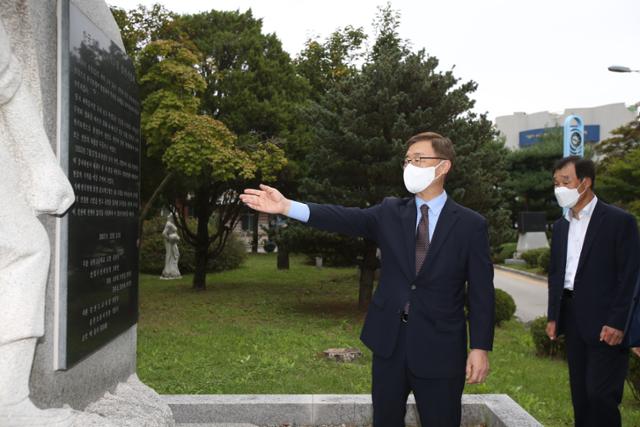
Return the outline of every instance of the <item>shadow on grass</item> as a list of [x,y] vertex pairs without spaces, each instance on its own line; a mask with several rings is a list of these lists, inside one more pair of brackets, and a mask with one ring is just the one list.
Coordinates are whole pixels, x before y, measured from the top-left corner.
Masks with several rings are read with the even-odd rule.
[[359,309],[357,303],[342,301],[300,301],[291,306],[291,311],[297,314],[307,316],[330,315],[332,318],[354,320],[359,321],[363,319],[366,312],[367,311]]

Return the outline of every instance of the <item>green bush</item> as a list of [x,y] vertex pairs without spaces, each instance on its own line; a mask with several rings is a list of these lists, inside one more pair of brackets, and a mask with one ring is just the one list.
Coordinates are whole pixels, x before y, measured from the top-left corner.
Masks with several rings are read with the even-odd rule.
[[527,251],[521,254],[521,258],[526,262],[528,267],[534,268],[539,266],[539,261],[540,255],[544,252],[550,250],[547,248],[538,248],[540,249],[535,249]]
[[540,268],[544,273],[548,273],[550,260],[550,249],[546,248],[542,250],[538,258],[538,265]]
[[323,257],[323,266],[334,267],[350,267],[358,265],[358,256],[362,254],[364,250],[364,242],[360,239],[313,229],[303,225],[293,223],[289,223],[289,225],[281,231],[279,244],[283,244],[289,249],[290,253],[296,253],[306,255],[307,263],[311,265],[315,264],[315,257]]
[[629,369],[627,377],[627,382],[631,389],[636,400],[640,401],[640,358],[631,352],[630,356],[629,365]]
[[495,323],[498,327],[502,322],[512,319],[515,313],[516,309],[516,305],[511,295],[504,291],[500,289],[495,289]]
[[[156,217],[145,222],[140,256],[140,272],[151,274],[161,274],[164,267],[165,252],[164,241],[162,234],[166,221],[165,217]],[[246,246],[235,234],[231,233],[228,238],[222,253],[215,258],[209,260],[207,264],[207,272],[214,272],[234,269],[239,267],[247,257]],[[179,269],[182,274],[189,274],[195,272],[195,249],[184,242],[184,238],[180,230],[177,231],[182,240],[179,244],[180,257],[179,262]],[[195,220],[190,220],[191,229],[195,229]]]
[[513,242],[505,243],[500,245],[496,253],[495,252],[493,258],[494,263],[499,264],[503,264],[507,258],[512,258],[515,251],[517,247],[517,243]]
[[566,350],[563,336],[559,337],[554,341],[550,340],[546,334],[547,318],[546,316],[541,316],[532,321],[530,325],[530,331],[537,355],[544,357],[551,357],[566,358]]
[[[164,241],[162,234],[166,220],[165,218],[157,217],[144,222],[142,241],[139,257],[139,272],[160,275],[164,267],[165,254]],[[183,249],[181,244],[179,247],[181,253]]]

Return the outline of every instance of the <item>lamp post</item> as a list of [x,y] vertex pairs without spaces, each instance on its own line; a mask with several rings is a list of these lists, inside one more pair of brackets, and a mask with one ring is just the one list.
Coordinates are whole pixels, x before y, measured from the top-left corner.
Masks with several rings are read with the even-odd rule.
[[[634,70],[629,68],[629,67],[617,65],[613,65],[608,67],[608,70],[612,72],[623,73],[629,73],[633,72],[636,73],[640,73],[640,70]],[[637,108],[640,108],[640,102],[637,103],[633,105]]]
[[613,65],[608,67],[608,70],[612,72],[627,73],[633,72],[640,73],[640,70],[633,70],[628,67],[624,66],[617,65]]

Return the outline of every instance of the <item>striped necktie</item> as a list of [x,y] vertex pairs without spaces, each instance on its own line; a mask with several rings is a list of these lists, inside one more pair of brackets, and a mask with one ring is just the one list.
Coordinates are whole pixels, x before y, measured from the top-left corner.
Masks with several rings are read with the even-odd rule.
[[415,260],[416,270],[416,275],[419,272],[426,258],[430,242],[429,237],[428,208],[427,204],[423,204],[420,209],[421,211],[421,218],[418,225],[416,241],[416,256]]

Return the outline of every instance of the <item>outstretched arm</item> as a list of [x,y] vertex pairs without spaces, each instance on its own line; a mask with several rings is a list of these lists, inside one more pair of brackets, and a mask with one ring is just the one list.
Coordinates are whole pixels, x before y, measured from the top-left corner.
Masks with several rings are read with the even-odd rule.
[[307,223],[312,227],[326,231],[336,232],[353,236],[376,240],[375,223],[375,212],[379,205],[367,209],[351,208],[335,205],[313,204],[306,205],[285,198],[277,189],[261,184],[259,189],[246,189],[244,194],[240,195],[241,201],[251,208],[260,212],[284,215]]

